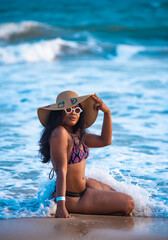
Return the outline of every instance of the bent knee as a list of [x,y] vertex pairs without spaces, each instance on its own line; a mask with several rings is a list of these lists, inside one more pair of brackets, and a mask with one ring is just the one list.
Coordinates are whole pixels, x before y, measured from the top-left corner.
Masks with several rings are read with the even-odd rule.
[[134,207],[134,199],[130,196],[128,197],[127,198],[124,205],[124,211],[125,215],[128,215],[133,211]]

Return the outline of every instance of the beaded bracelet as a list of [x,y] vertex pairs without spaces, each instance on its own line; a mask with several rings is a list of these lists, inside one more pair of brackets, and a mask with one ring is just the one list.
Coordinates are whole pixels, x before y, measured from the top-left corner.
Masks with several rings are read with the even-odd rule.
[[61,201],[65,201],[65,197],[64,196],[60,196],[56,198],[56,202]]

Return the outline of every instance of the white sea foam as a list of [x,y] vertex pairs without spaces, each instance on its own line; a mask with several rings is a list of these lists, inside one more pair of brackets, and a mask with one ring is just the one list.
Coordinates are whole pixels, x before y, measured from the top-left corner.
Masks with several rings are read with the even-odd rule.
[[123,63],[125,62],[135,55],[142,51],[145,51],[145,47],[141,46],[136,46],[121,44],[119,44],[116,49],[117,55],[117,56],[114,61],[116,62],[114,63]]
[[[164,215],[168,213],[168,207],[163,203],[160,204],[149,197],[152,194],[145,189],[139,186],[138,184],[134,185],[130,176],[127,178],[117,169],[111,171],[103,166],[93,166],[86,169],[86,176],[97,180],[105,183],[109,185],[117,191],[125,193],[131,195],[134,199],[135,203],[135,207],[133,212],[133,216],[144,216],[148,217],[157,216],[157,212]],[[48,180],[42,183],[39,187],[38,194],[34,199],[29,200],[19,199],[21,200],[13,199],[4,199],[4,201],[7,206],[3,208],[3,210],[1,214],[1,218],[7,218],[41,216],[53,216],[55,213],[57,205],[55,204],[54,199],[50,197],[55,188],[55,179],[51,179],[53,180]],[[122,179],[121,181],[116,180],[116,177],[120,175]],[[12,207],[14,211],[10,209]]]
[[102,49],[101,47],[97,45],[97,42],[92,39],[87,42],[86,44],[74,42],[75,41],[68,41],[61,38],[57,38],[53,40],[43,40],[33,43],[25,43],[14,45],[0,47],[0,63],[5,64],[29,63],[40,62],[44,61],[45,62],[50,62],[65,56],[79,55],[85,53],[101,54],[103,50]]
[[[31,63],[44,61],[48,62],[53,61],[58,58],[68,55],[78,55],[82,53],[89,52],[96,54],[103,54],[103,48],[93,39],[88,40],[87,44],[80,44],[76,42],[64,40],[60,38],[57,38],[53,40],[43,40],[38,42],[32,43],[24,43],[10,46],[0,47],[0,62],[3,64],[13,64],[25,62]],[[132,56],[144,48],[139,47],[135,47],[123,45],[124,46],[118,46],[117,51],[118,53],[115,61],[120,62],[128,60]]]
[[11,36],[15,34],[25,33],[31,30],[32,28],[43,25],[43,24],[33,21],[21,21],[23,22],[15,23],[13,22],[9,23],[5,23],[0,25],[0,39],[7,39]]
[[[159,207],[158,205],[160,205],[150,198],[151,194],[145,189],[141,187],[137,184],[135,185],[131,183],[131,177],[127,178],[125,178],[123,174],[117,169],[114,170],[109,172],[109,170],[104,168],[104,166],[99,166],[94,167],[94,166],[86,169],[86,176],[103,182],[109,185],[117,191],[122,192],[128,194],[133,197],[133,198],[135,202],[135,207],[133,212],[133,216],[148,216],[146,217],[154,216],[156,213],[158,208],[162,209],[162,212],[168,212],[168,208],[162,203]],[[52,179],[52,182],[48,181],[47,182],[43,184],[42,191],[40,191],[41,199],[43,201],[47,198],[51,196],[50,194],[52,193],[55,186],[55,180],[53,181]],[[44,212],[46,213],[46,217],[54,214],[56,209],[56,205],[53,200],[51,200],[49,206],[44,207]],[[122,177],[123,181],[120,181],[116,180],[116,176],[118,176],[119,175]],[[41,208],[40,207],[39,212],[40,213],[41,212]]]
[[[0,63],[5,64],[30,63],[45,61],[48,62],[53,61],[58,58],[65,56],[79,55],[83,53],[89,54],[93,54],[104,57],[112,58],[113,64],[124,63],[129,60],[138,53],[147,51],[150,52],[156,51],[157,52],[163,51],[167,51],[167,48],[137,46],[122,44],[116,45],[110,45],[111,47],[107,50],[105,46],[103,46],[99,40],[90,35],[89,35],[86,42],[80,42],[69,40],[65,40],[60,37],[50,40],[42,40],[31,43],[29,42],[25,43],[21,43],[13,45],[6,45],[0,47]],[[40,23],[33,21],[25,21],[18,23],[8,23],[0,25],[0,39],[8,39],[13,35],[17,35],[22,34],[30,32],[35,28],[51,29],[51,26]],[[110,49],[115,49],[116,55],[114,55],[107,52],[112,50]]]
[[[133,215],[138,216],[150,216],[152,215],[152,211],[151,207],[153,206],[153,202],[152,204],[150,198],[150,193],[143,188],[139,186],[138,185],[138,184],[135,185],[131,183],[131,177],[127,178],[121,173],[119,169],[115,169],[115,170],[109,172],[109,170],[104,168],[104,166],[99,166],[97,170],[97,166],[95,167],[88,168],[86,172],[87,176],[103,182],[107,184],[117,191],[122,192],[128,194],[134,198],[135,204],[135,208],[133,212]],[[119,174],[122,179],[122,181],[120,181],[116,180],[116,176],[118,176]]]
[[1,47],[0,48],[0,62],[3,63],[8,64],[12,64],[24,62],[33,63],[33,62],[48,61],[46,62],[52,61],[63,54],[64,51],[67,51],[73,49],[77,49],[78,51],[78,44],[74,42],[70,41],[67,41],[60,38],[58,38],[54,40],[44,41],[40,41],[32,44],[28,43],[25,43],[13,46]]

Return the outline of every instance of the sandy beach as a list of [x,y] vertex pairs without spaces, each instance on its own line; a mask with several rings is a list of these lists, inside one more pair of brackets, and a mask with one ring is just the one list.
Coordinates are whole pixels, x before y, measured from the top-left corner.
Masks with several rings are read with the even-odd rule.
[[141,240],[142,239],[161,240],[168,239],[168,218],[153,218],[135,217],[101,216],[85,215],[75,214],[71,214],[71,219],[56,219],[53,217],[41,217],[10,219],[0,219],[0,240],[19,240],[23,239],[26,240],[30,239],[33,240],[38,239],[42,240],[51,239],[62,239],[60,240],[69,239],[76,239],[97,240],[101,239],[106,240],[118,240],[122,239],[126,240],[135,239]]

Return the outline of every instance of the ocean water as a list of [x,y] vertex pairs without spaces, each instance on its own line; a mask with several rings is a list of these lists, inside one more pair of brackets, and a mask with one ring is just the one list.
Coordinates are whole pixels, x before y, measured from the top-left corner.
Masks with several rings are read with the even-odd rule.
[[[37,117],[37,108],[55,102],[56,97],[59,92],[70,89],[75,91],[80,95],[95,93],[108,105],[111,110],[113,125],[113,137],[111,146],[98,149],[91,149],[90,157],[87,161],[86,176],[91,177],[109,184],[117,190],[132,195],[135,201],[134,216],[160,217],[168,217],[168,77],[168,0],[129,0],[121,2],[108,0],[92,1],[84,0],[30,1],[24,2],[20,1],[0,0],[0,7],[0,145],[0,218],[9,218],[39,216],[49,216],[55,211],[56,206],[50,196],[54,188],[55,180],[48,180],[48,175],[52,164],[42,165],[38,152],[38,143],[42,129]],[[100,134],[103,115],[101,111],[95,123],[87,131]]]

